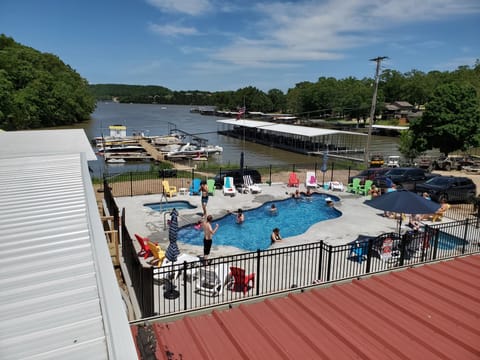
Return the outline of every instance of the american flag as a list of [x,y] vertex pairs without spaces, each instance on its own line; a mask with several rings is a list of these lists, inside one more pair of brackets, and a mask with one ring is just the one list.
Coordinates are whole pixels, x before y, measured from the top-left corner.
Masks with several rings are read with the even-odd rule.
[[239,109],[238,108],[237,120],[239,120],[242,116],[243,115],[245,114],[246,109],[247,108],[243,107]]

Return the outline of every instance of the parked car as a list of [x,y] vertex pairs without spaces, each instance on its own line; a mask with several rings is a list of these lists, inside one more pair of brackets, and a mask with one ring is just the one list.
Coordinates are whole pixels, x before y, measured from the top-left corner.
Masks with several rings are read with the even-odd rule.
[[391,168],[394,167],[400,167],[400,156],[389,156],[387,160],[387,162],[386,166]]
[[375,168],[370,168],[366,169],[355,175],[349,177],[349,183],[352,183],[354,178],[359,178],[361,179],[360,184],[364,184],[365,180],[374,180],[378,177],[383,175],[390,170],[389,168],[373,167]]
[[370,167],[382,167],[384,164],[384,159],[382,155],[376,154],[371,156],[370,161],[369,163]]
[[394,183],[398,189],[415,190],[417,185],[425,182],[431,178],[440,175],[428,173],[423,169],[417,168],[405,167],[403,168],[392,168],[387,171],[383,176],[377,177],[374,181],[375,185],[380,188],[386,188],[388,182],[386,178],[390,179]]
[[461,170],[463,166],[470,166],[474,165],[475,161],[476,160],[469,156],[457,155],[451,155],[447,156],[443,156],[439,158],[434,161],[434,168],[437,169],[449,171],[453,169]]
[[465,177],[443,176],[437,176],[422,184],[417,185],[416,190],[419,193],[427,192],[430,196],[432,200],[439,202],[443,199],[449,202],[469,202],[476,198],[476,184],[469,178]]
[[[215,183],[215,187],[220,190],[223,186],[225,177],[233,177],[235,187],[240,187],[244,182],[242,175],[241,169],[236,169],[232,170],[226,170],[219,173],[214,177]],[[252,179],[255,184],[261,183],[261,175],[257,170],[253,169],[243,169],[243,175],[250,175]]]
[[422,156],[415,160],[415,166],[426,170],[429,171],[433,170],[435,166],[435,161],[433,157],[431,156]]

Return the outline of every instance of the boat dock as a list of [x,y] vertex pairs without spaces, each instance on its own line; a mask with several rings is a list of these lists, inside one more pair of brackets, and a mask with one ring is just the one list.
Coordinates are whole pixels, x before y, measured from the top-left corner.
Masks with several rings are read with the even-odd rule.
[[155,161],[164,161],[165,159],[164,155],[145,139],[141,139],[140,141],[139,139],[139,145],[143,147],[145,151],[150,157],[152,159]]

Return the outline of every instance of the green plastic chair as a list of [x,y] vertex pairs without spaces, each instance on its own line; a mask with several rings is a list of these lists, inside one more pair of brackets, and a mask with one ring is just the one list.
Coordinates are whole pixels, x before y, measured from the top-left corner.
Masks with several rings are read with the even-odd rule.
[[360,178],[354,178],[352,182],[347,185],[347,192],[357,193],[360,186]]
[[360,185],[357,191],[358,194],[367,195],[371,188],[373,184],[373,181],[371,180],[366,180],[364,186]]
[[215,180],[213,179],[208,179],[207,182],[208,191],[211,196],[215,195]]

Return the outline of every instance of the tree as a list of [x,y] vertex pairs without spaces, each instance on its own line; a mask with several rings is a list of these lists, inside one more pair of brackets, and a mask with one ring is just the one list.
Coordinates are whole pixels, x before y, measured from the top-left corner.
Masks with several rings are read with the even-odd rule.
[[43,53],[17,43],[13,39],[0,34],[0,128],[7,130],[32,129],[36,128],[71,124],[87,120],[95,107],[95,100],[89,91],[87,82],[77,73],[53,54]]
[[410,130],[405,130],[400,133],[399,146],[398,151],[403,155],[405,159],[409,160],[409,163],[413,163],[414,159],[421,155],[423,153],[417,149],[414,145],[415,139],[414,133]]
[[413,133],[414,138],[413,145],[415,149],[421,152],[434,148],[438,148],[446,155],[454,151],[459,150],[465,151],[472,147],[476,147],[480,145],[480,110],[476,90],[471,84],[465,84],[450,83],[439,86],[435,92],[432,99],[426,106],[426,110],[421,118],[412,122],[410,128]]

